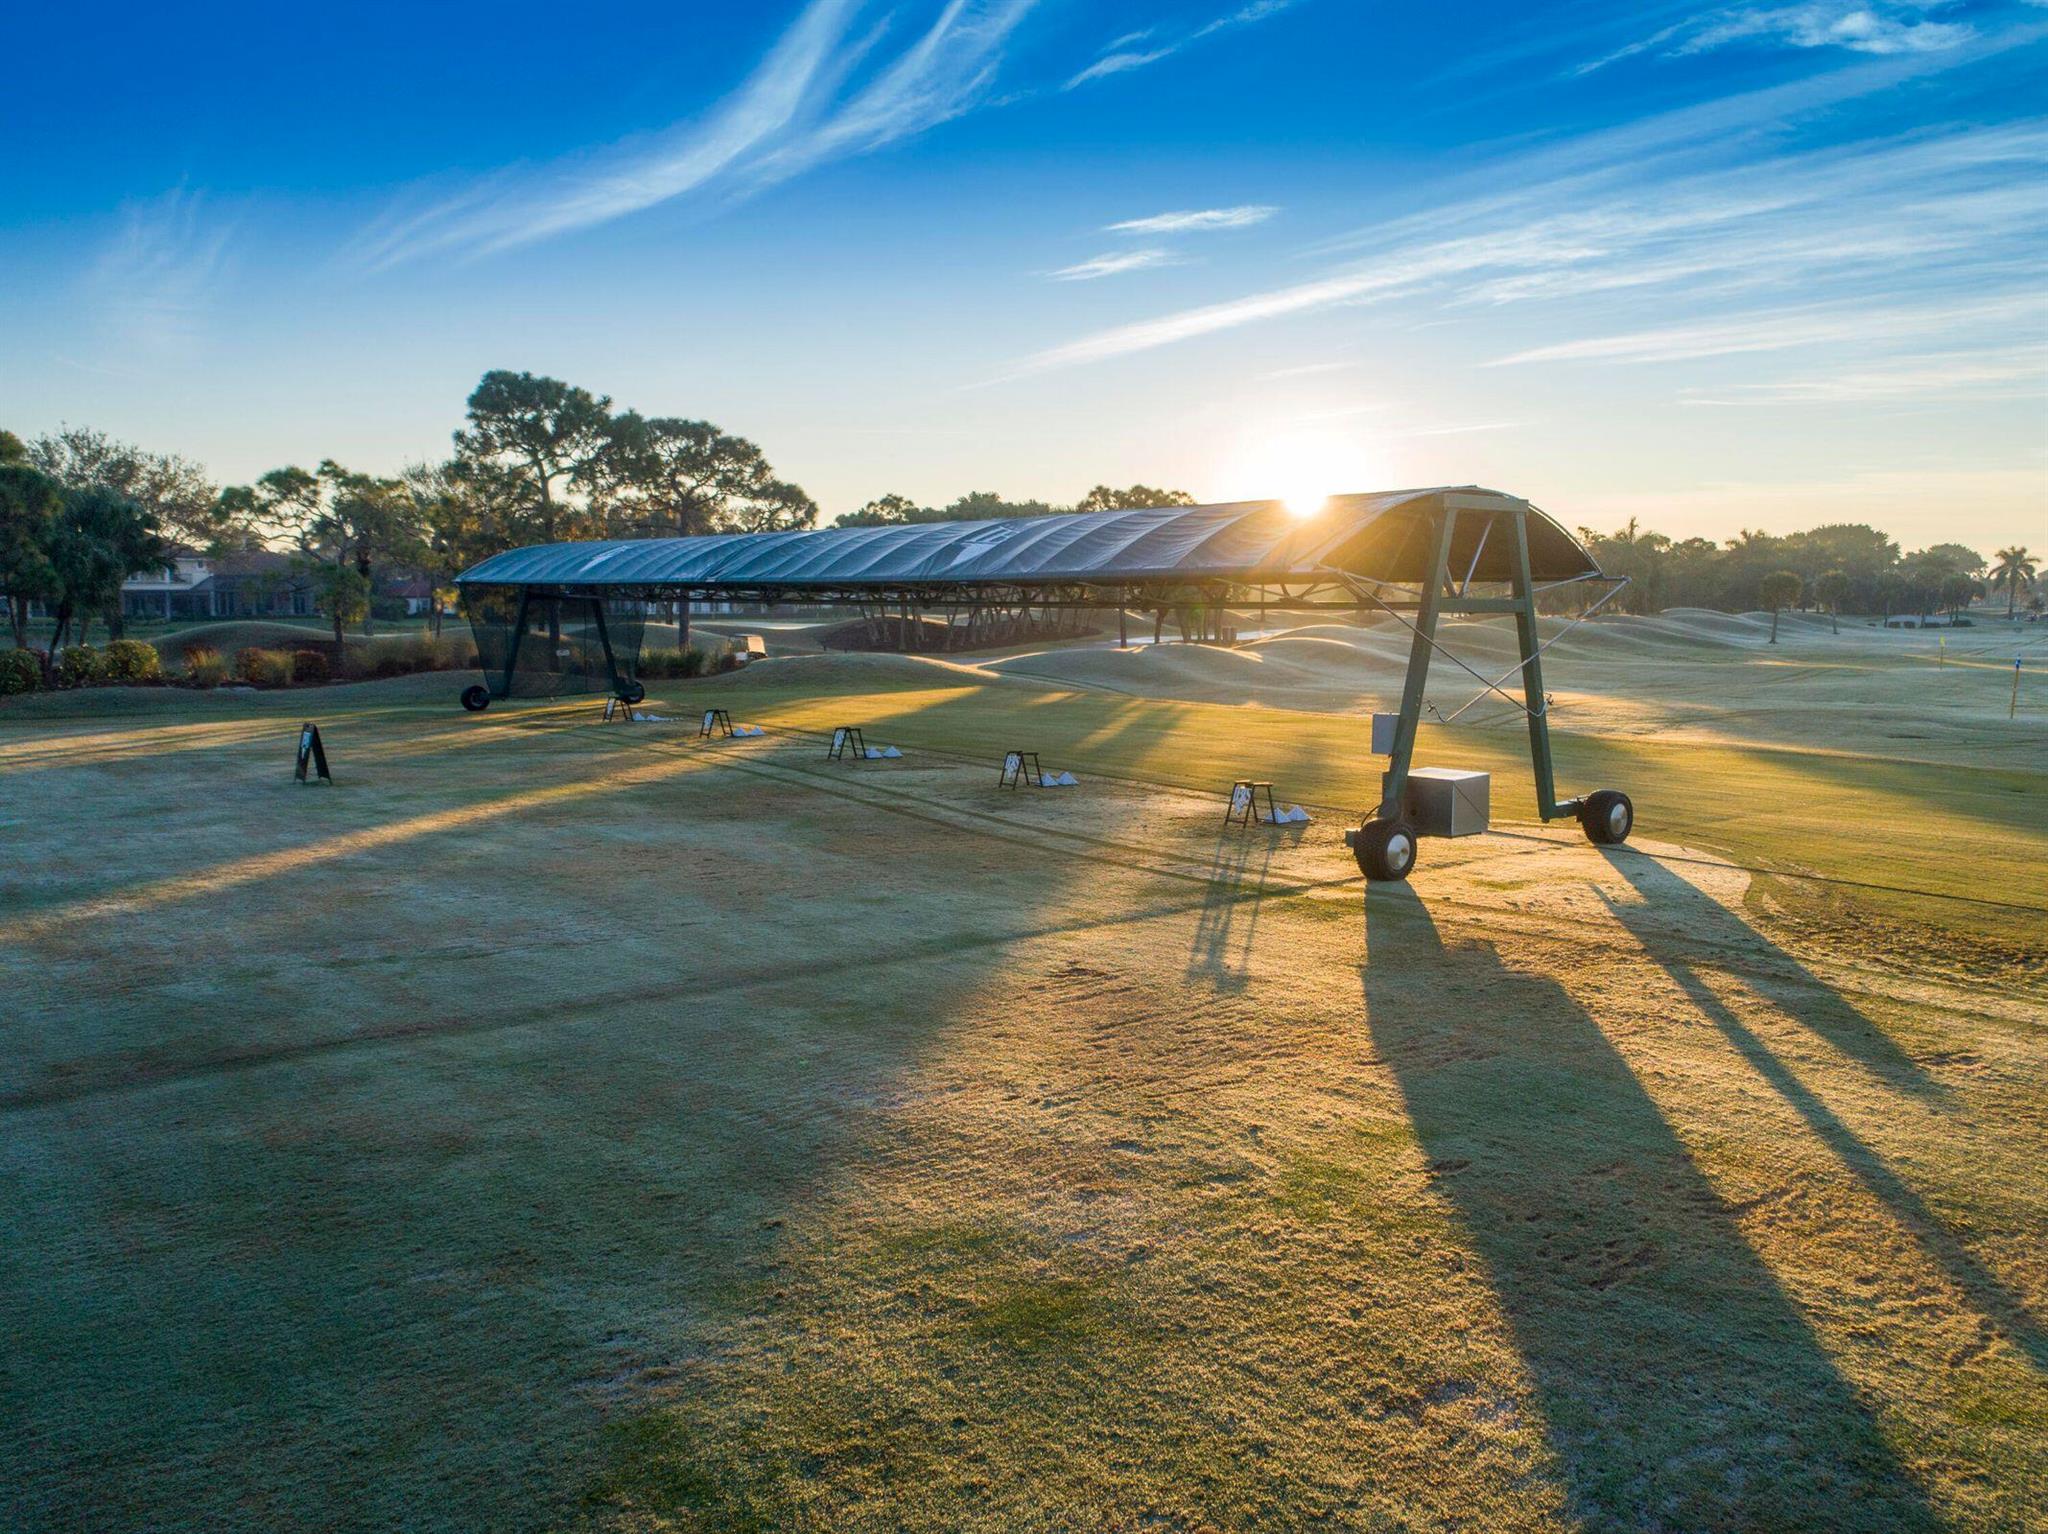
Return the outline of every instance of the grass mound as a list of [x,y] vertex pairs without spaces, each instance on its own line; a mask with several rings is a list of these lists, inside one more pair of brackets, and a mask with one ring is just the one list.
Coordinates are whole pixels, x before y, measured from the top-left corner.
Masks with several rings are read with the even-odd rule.
[[152,639],[167,669],[182,669],[184,652],[189,648],[204,646],[215,650],[232,663],[233,657],[246,648],[285,649],[331,645],[331,633],[324,629],[260,620],[230,620],[196,626]]

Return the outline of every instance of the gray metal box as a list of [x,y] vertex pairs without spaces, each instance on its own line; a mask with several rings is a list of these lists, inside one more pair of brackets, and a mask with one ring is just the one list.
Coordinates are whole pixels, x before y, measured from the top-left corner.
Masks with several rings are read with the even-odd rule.
[[1411,824],[1419,835],[1457,837],[1483,833],[1488,827],[1490,808],[1490,777],[1489,773],[1425,767],[1412,769],[1407,778],[1405,811]]

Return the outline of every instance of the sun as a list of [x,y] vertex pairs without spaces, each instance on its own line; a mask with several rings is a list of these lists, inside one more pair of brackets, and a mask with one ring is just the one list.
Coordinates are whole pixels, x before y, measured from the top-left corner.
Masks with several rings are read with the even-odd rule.
[[1351,435],[1331,430],[1248,429],[1231,458],[1226,478],[1247,499],[1279,500],[1291,518],[1306,521],[1321,513],[1332,496],[1368,481],[1365,445]]

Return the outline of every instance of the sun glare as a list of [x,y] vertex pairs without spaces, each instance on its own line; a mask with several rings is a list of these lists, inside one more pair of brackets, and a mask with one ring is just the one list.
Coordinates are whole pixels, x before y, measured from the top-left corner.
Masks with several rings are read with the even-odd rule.
[[1226,478],[1242,498],[1279,500],[1292,517],[1305,520],[1320,514],[1333,494],[1367,487],[1371,479],[1359,442],[1338,433],[1299,430],[1247,436],[1238,446]]

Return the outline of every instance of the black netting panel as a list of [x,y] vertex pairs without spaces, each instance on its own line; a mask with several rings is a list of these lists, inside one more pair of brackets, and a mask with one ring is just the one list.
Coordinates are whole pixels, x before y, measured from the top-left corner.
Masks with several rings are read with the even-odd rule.
[[461,603],[474,635],[484,681],[495,698],[545,698],[566,694],[610,691],[635,680],[645,621],[645,604],[578,596],[544,596],[510,585],[463,586]]

